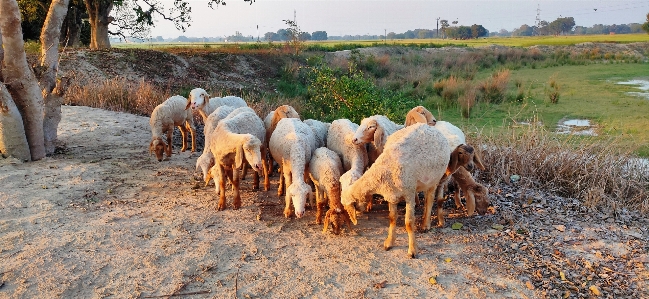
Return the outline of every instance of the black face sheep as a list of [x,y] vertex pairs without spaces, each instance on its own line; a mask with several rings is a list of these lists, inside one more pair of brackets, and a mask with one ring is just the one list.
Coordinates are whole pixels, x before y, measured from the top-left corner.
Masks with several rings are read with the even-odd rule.
[[367,200],[367,196],[373,194],[381,194],[389,205],[389,214],[390,224],[387,238],[384,243],[384,248],[388,251],[394,244],[395,237],[394,233],[397,215],[397,204],[402,200],[406,202],[406,209],[405,224],[409,239],[408,256],[414,258],[417,253],[417,247],[415,239],[415,225],[414,216],[415,196],[420,190],[425,193],[426,202],[423,216],[424,220],[422,225],[425,229],[430,227],[430,217],[432,205],[432,196],[447,168],[450,155],[450,150],[447,139],[436,129],[426,124],[416,124],[393,133],[387,140],[383,152],[369,169],[356,181],[342,191],[341,200],[353,223],[357,223],[355,204]]
[[[172,154],[172,138],[174,125],[178,127],[182,135],[182,146],[181,151],[183,152],[187,149],[186,138],[187,131],[190,130],[192,142],[192,147],[191,151],[195,153],[195,129],[192,116],[191,111],[186,111],[184,107],[187,101],[184,97],[176,95],[169,98],[154,109],[151,115],[150,121],[150,125],[152,133],[152,140],[149,148],[151,153],[155,153],[157,160],[162,162],[165,153],[169,158]],[[166,141],[164,138],[166,134]]]

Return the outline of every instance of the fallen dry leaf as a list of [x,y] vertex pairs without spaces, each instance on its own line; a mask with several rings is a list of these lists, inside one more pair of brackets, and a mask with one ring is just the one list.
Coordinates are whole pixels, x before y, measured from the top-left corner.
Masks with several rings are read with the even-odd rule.
[[428,280],[430,284],[434,285],[437,284],[436,277],[437,276],[431,276]]
[[534,290],[535,288],[533,284],[532,285],[531,281],[528,280],[525,285],[526,285],[527,288],[531,290]]
[[601,295],[601,292],[598,286],[594,285],[593,285],[589,287],[589,290],[594,294],[592,295],[599,296]]
[[383,288],[385,288],[387,283],[387,282],[385,279],[384,281],[374,284],[374,288],[378,289]]
[[561,232],[564,232],[565,230],[565,226],[563,225],[553,225],[554,228]]

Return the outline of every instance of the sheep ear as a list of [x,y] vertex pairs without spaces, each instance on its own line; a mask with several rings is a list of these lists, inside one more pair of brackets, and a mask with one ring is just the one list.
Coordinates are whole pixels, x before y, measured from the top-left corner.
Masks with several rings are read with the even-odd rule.
[[451,153],[448,166],[447,173],[453,173],[457,170],[459,161],[459,151],[455,150]]
[[383,151],[384,143],[385,143],[384,136],[385,135],[383,127],[377,126],[374,133],[374,143],[375,147],[378,152],[382,152]]
[[187,99],[187,103],[185,109],[186,110],[190,108],[191,104],[191,96],[192,98],[191,94],[190,94]]
[[207,103],[209,102],[210,98],[209,93],[208,95],[205,91],[204,93],[202,93],[203,100]]
[[243,145],[241,145],[237,147],[235,158],[235,165],[236,169],[238,169],[242,168],[244,158]]
[[477,150],[474,151],[473,161],[474,163],[479,169],[484,171],[486,169]]
[[149,151],[149,155],[153,154],[154,148],[154,140],[152,140],[150,144]]
[[421,114],[415,111],[414,111],[406,115],[406,121],[405,126],[408,126],[413,125],[417,123],[425,123],[426,125],[427,121],[426,118]]

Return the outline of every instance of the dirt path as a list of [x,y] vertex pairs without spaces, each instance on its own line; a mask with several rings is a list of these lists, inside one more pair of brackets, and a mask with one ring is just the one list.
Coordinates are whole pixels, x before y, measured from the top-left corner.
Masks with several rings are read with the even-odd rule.
[[[194,163],[199,154],[175,153],[169,161],[157,162],[147,153],[150,134],[148,118],[84,107],[64,107],[59,139],[65,144],[63,152],[41,161],[23,164],[6,158],[0,162],[0,298],[167,298],[171,295],[185,294],[182,298],[405,298],[532,298],[561,296],[586,297],[592,294],[589,288],[595,284],[606,297],[648,296],[647,220],[639,215],[622,211],[613,219],[606,213],[583,212],[580,204],[536,193],[528,200],[525,193],[494,190],[495,215],[469,218],[450,214],[447,223],[462,222],[462,230],[438,229],[417,236],[420,252],[417,259],[407,259],[407,237],[403,224],[404,207],[400,206],[396,247],[389,251],[381,249],[387,233],[387,206],[377,203],[373,212],[360,217],[359,224],[337,236],[323,233],[321,227],[314,224],[314,212],[308,208],[305,218],[286,220],[283,216],[283,199],[278,198],[275,190],[252,192],[248,179],[243,186],[243,209],[217,212],[213,186],[195,189]],[[276,188],[276,175],[271,185]]]

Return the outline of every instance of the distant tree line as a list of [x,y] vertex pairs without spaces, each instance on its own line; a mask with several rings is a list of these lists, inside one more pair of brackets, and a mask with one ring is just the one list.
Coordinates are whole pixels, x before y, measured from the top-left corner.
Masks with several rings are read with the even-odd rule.
[[524,24],[510,32],[504,28],[497,32],[491,32],[490,36],[524,36],[547,35],[577,35],[600,34],[616,34],[639,33],[643,32],[642,24],[636,23],[606,25],[600,24],[596,24],[590,27],[580,26],[575,26],[574,17],[565,17],[561,18],[558,18],[552,22],[540,21],[538,25],[531,25]]
[[[268,32],[263,35],[263,40],[271,42],[276,41],[288,41],[292,38],[290,30],[286,29],[280,29],[276,32]],[[311,33],[305,32],[299,32],[299,40],[305,41],[310,40],[328,40],[328,36],[326,31],[315,31]]]

